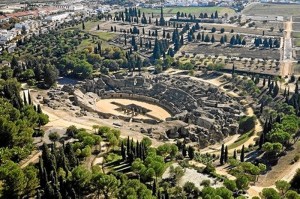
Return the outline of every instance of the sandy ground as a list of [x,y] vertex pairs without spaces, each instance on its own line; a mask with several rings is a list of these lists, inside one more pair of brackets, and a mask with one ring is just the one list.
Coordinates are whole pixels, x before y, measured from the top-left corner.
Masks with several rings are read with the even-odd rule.
[[[197,170],[189,168],[184,168],[184,174],[180,179],[179,178],[178,185],[182,187],[186,182],[190,182],[194,183],[196,187],[198,187],[200,190],[204,187],[200,185],[203,180],[210,180],[211,184],[211,187],[218,188],[216,187],[220,187],[223,185],[222,183],[217,181],[213,178],[211,178],[207,175],[197,172]],[[164,180],[164,178],[168,178],[170,176],[169,169],[170,171],[170,167],[166,169],[166,170],[162,177]],[[171,165],[175,167],[179,166],[178,163],[175,163]]]
[[285,23],[285,27],[284,42],[284,48],[283,57],[281,65],[281,75],[284,77],[288,75],[291,75],[293,71],[293,67],[292,52],[292,40],[291,36],[292,30],[292,23],[293,25],[292,17],[290,17],[290,20],[286,22]]
[[[117,116],[131,116],[131,114],[127,115],[129,114],[115,110],[120,107],[116,105],[111,102],[115,102],[124,105],[134,104],[145,108],[151,110],[147,114],[160,119],[163,120],[171,116],[167,111],[160,107],[156,105],[143,102],[135,100],[127,99],[101,99],[97,101],[96,105],[99,111],[116,115]],[[145,115],[139,115],[133,117],[136,118],[144,119],[148,119],[150,118]]]

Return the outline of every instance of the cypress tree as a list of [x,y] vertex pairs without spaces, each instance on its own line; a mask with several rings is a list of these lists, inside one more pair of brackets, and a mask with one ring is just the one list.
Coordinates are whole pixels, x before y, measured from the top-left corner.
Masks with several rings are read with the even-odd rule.
[[222,144],[221,149],[220,160],[220,164],[223,165],[224,163],[224,144]]
[[245,155],[244,152],[244,144],[242,147],[240,159],[241,162],[244,162]]
[[85,30],[85,25],[83,20],[82,23],[82,29]]
[[126,158],[126,154],[124,144],[124,142],[122,142],[121,146],[121,150],[122,160],[124,161]]
[[133,138],[132,137],[130,144],[130,148],[133,155],[135,156],[134,151],[135,153],[135,150]]
[[129,155],[131,147],[130,146],[130,140],[128,135],[127,142],[127,157]]
[[227,163],[228,159],[228,147],[226,145],[225,149],[224,158],[224,162]]
[[184,143],[182,150],[182,154],[185,158],[187,154],[187,152],[186,145]]
[[152,187],[152,195],[155,196],[157,195],[157,187],[156,180],[154,179]]
[[194,148],[191,146],[189,146],[188,149],[188,155],[191,160],[194,158]]
[[31,105],[32,105],[31,95],[29,89],[28,91],[28,104]]
[[135,148],[135,155],[136,157],[140,157],[139,150],[139,143],[137,140]]
[[236,159],[237,159],[237,152],[238,151],[234,150],[233,158]]
[[26,95],[24,90],[23,93],[23,97],[24,105],[27,105],[27,100]]
[[262,149],[262,145],[264,144],[264,134],[263,132],[260,136],[259,143],[259,149]]
[[40,104],[38,104],[37,107],[37,113],[41,114],[42,112],[42,110]]

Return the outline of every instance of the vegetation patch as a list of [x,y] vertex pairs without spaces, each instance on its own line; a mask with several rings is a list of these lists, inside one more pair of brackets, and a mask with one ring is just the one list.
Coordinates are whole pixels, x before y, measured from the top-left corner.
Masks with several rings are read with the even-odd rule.
[[238,138],[235,142],[228,146],[230,147],[227,148],[232,149],[233,149],[237,147],[242,145],[250,139],[250,137],[254,135],[254,131],[250,131],[246,133],[245,133]]
[[[225,7],[165,7],[167,8],[163,8],[164,15],[165,14],[167,14],[172,15],[178,13],[176,12],[184,13],[188,13],[198,15],[202,12],[203,13],[213,13],[217,11],[218,13],[223,14],[227,13],[228,15],[236,13],[235,12],[233,9]],[[161,9],[159,8],[142,8],[141,11],[141,13],[149,14],[153,13],[154,14],[159,14],[161,13]]]

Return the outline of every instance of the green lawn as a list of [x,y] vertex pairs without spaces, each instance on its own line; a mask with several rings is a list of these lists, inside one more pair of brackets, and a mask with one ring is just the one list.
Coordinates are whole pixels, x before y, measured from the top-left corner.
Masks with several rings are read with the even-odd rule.
[[252,136],[254,132],[253,131],[249,131],[251,132],[248,132],[240,136],[233,144],[229,145],[228,149],[232,149],[242,145],[243,144]]
[[[163,8],[164,14],[167,15],[173,15],[177,13],[177,12],[181,12],[189,14],[189,13],[193,15],[194,14],[197,16],[199,16],[201,12],[210,14],[216,12],[214,11],[218,11],[219,14],[222,15],[226,13],[229,15],[231,15],[235,13],[235,12],[233,9],[225,7],[165,7],[167,8]],[[161,10],[160,8],[142,8],[141,11],[141,13],[150,14],[153,12],[153,14],[160,14]]]
[[98,36],[100,40],[106,41],[114,39],[114,38],[118,35],[112,32],[105,32],[95,31],[91,31],[93,32],[89,32],[92,34]]
[[[104,47],[104,48],[109,46],[108,41],[116,37],[117,35],[114,33],[108,32],[104,32],[94,31],[89,33],[96,36],[98,36],[101,41],[103,41],[102,43],[102,47]],[[82,50],[90,46],[91,47],[93,47],[97,44],[93,42],[92,38],[88,38],[90,39],[86,39],[82,40],[81,44],[78,46],[78,50]]]
[[300,38],[300,32],[293,32],[292,35],[294,38]]
[[293,15],[294,16],[295,16],[299,15],[300,5],[298,4],[278,4],[260,3],[256,3],[246,7],[242,12],[242,14],[247,15],[267,16],[269,15],[278,16],[285,16],[289,17]]
[[296,47],[300,47],[300,38],[296,39],[295,38],[294,44]]
[[[96,30],[98,24],[103,23],[100,21],[89,21],[84,23],[85,25],[85,31],[91,31]],[[75,29],[77,28],[81,30],[82,30],[82,25],[81,23],[77,25],[71,28],[71,29]]]

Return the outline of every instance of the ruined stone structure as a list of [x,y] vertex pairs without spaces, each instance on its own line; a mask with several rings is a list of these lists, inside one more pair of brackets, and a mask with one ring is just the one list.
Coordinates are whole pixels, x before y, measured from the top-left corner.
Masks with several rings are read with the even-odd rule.
[[243,114],[243,109],[238,102],[220,91],[218,88],[206,83],[200,83],[188,77],[165,75],[158,75],[154,76],[144,77],[142,76],[134,77],[112,76],[114,77],[104,76],[92,80],[88,80],[80,87],[83,94],[90,92],[97,94],[101,98],[120,98],[133,99],[149,103],[157,104],[169,112],[173,116],[167,119],[168,121],[179,120],[186,124],[179,127],[173,128],[169,128],[162,137],[171,139],[184,138],[186,142],[197,142],[201,148],[222,140],[227,136],[231,134],[236,134],[238,130],[238,120],[241,114]]

